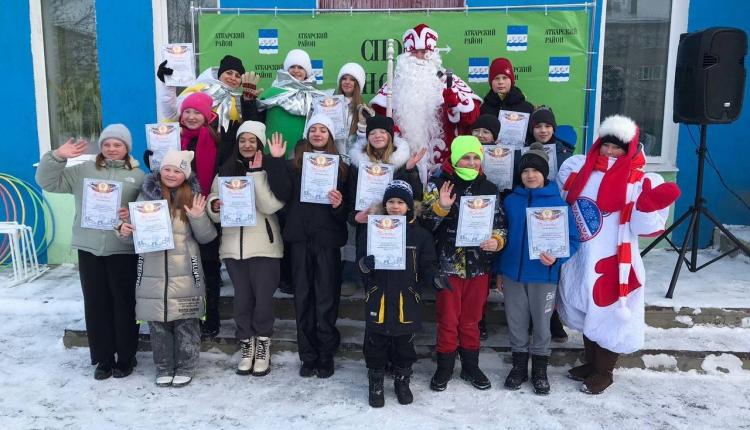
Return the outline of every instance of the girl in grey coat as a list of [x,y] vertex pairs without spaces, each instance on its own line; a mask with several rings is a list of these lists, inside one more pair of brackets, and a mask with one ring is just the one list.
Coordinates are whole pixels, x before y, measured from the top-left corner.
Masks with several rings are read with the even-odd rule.
[[144,178],[144,173],[138,168],[138,162],[129,155],[132,148],[131,134],[123,124],[111,124],[101,132],[98,142],[100,152],[93,161],[88,161],[68,167],[67,160],[83,155],[88,145],[86,141],[69,139],[66,143],[42,156],[36,174],[36,181],[46,192],[73,194],[75,203],[75,213],[71,246],[77,250],[79,274],[83,295],[86,329],[92,364],[97,365],[94,376],[98,381],[113,376],[117,378],[128,376],[136,363],[135,357],[138,339],[138,326],[134,315],[136,262],[133,245],[120,242],[112,234],[111,230],[83,228],[81,222],[84,179],[116,181],[121,187],[120,203],[122,207],[135,200]]
[[[200,193],[200,186],[195,176],[191,176],[190,162],[194,152],[170,150],[163,158],[160,171],[146,177],[138,201],[158,200],[165,199],[169,204],[175,248],[169,250],[139,254],[136,287],[136,316],[138,320],[148,321],[154,360],[157,372],[156,385],[182,387],[190,383],[198,361],[201,341],[199,319],[205,315],[205,284],[198,243],[206,243],[216,238],[217,233],[205,211],[206,199]],[[123,240],[132,241],[133,224],[124,223],[119,230],[119,235]]]

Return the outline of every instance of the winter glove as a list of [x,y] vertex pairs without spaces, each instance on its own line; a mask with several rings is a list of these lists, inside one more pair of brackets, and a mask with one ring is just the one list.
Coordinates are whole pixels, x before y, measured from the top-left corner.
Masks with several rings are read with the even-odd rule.
[[457,93],[451,89],[447,88],[443,90],[443,96],[444,104],[446,108],[454,108],[460,104],[460,100]]
[[165,75],[169,76],[173,74],[173,69],[166,67],[167,61],[168,60],[164,60],[159,66],[157,72],[157,77],[161,82],[165,83],[165,79],[164,77]]
[[436,274],[433,279],[433,288],[438,292],[442,291],[447,290],[452,292],[453,290],[447,278],[447,276],[439,274]]
[[364,274],[368,274],[375,269],[375,259],[374,255],[367,255],[369,256],[362,257],[359,261],[359,265],[360,271]]
[[150,171],[151,170],[150,159],[152,155],[153,157],[153,151],[147,149],[144,151],[143,158],[144,164],[149,170]]
[[243,90],[243,97],[247,100],[253,100],[263,91],[262,89],[258,90],[257,88],[257,84],[260,80],[260,75],[256,74],[255,72],[251,71],[243,74],[241,78]]
[[375,111],[369,106],[365,104],[361,104],[357,106],[358,116],[358,127],[364,130],[366,127],[366,120],[374,116],[375,116]]
[[636,202],[636,209],[641,212],[653,212],[670,206],[680,195],[680,190],[676,184],[667,182],[661,184],[654,188],[651,187],[651,179],[645,178],[643,182],[641,194]]

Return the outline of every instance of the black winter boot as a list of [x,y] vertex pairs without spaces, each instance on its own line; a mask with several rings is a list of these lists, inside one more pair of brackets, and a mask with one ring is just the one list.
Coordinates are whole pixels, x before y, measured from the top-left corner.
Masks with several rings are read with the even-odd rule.
[[551,316],[550,323],[551,341],[558,343],[563,343],[568,340],[568,336],[565,330],[562,322],[557,311],[558,310],[554,310]]
[[535,393],[541,395],[547,395],[550,391],[550,387],[547,375],[547,368],[549,360],[549,356],[532,355],[532,366],[531,377]]
[[444,391],[447,387],[448,383],[452,377],[453,371],[455,364],[456,353],[455,351],[451,353],[437,353],[437,369],[430,382],[430,388],[435,391]]
[[411,368],[407,368],[393,367],[394,383],[394,389],[399,403],[403,405],[411,404],[413,401],[413,395],[409,387],[412,370]]
[[369,405],[374,408],[380,408],[384,406],[384,369],[368,369],[369,391]]
[[513,352],[512,354],[513,366],[506,379],[504,385],[507,389],[514,390],[519,389],[522,383],[528,381],[528,363],[529,353]]
[[485,390],[491,388],[491,384],[488,378],[480,369],[478,365],[478,360],[479,350],[470,350],[459,348],[458,351],[461,358],[462,369],[460,375],[461,378],[471,383],[476,389]]

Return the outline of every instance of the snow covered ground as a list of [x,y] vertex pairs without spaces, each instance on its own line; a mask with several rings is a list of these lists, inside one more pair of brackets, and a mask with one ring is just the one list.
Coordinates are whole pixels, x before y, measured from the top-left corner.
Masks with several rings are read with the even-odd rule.
[[[297,354],[286,352],[273,355],[273,372],[264,378],[243,377],[233,374],[236,357],[215,353],[204,353],[194,382],[186,388],[156,388],[153,383],[154,371],[150,353],[138,353],[139,365],[132,376],[122,380],[94,381],[87,348],[65,349],[61,339],[65,327],[84,313],[75,268],[58,267],[32,283],[12,288],[0,287],[0,394],[0,429],[74,428],[97,429],[209,429],[225,428],[266,429],[278,426],[285,428],[336,428],[373,427],[385,429],[575,428],[750,428],[750,373],[736,366],[722,365],[726,372],[708,369],[706,374],[628,369],[615,370],[616,383],[600,397],[578,393],[578,384],[565,378],[566,368],[550,368],[552,395],[545,397],[535,396],[528,384],[516,393],[503,390],[502,383],[509,367],[495,353],[482,353],[480,361],[494,385],[490,391],[478,391],[455,377],[446,392],[434,393],[427,388],[435,363],[424,359],[417,363],[413,379],[414,405],[399,406],[388,383],[385,409],[375,410],[368,407],[366,372],[363,361],[338,359],[334,376],[327,380],[299,378]],[[679,306],[708,306],[698,301],[703,296],[725,297],[715,306],[730,307],[750,306],[750,266],[745,258],[728,259],[698,274],[684,272],[675,299],[685,299]],[[674,259],[657,250],[646,260],[652,280],[658,267],[673,266]],[[717,294],[717,287],[736,284],[736,292]],[[653,365],[669,364],[669,357],[653,356]],[[665,332],[650,328],[647,336],[660,337]],[[733,347],[748,347],[747,336]],[[728,329],[728,335],[750,332]]]

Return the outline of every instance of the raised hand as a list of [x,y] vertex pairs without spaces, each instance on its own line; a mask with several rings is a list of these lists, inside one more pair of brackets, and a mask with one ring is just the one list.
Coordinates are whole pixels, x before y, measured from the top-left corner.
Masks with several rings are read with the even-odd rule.
[[334,190],[329,191],[328,196],[329,200],[335,210],[337,208],[342,204],[343,200],[343,197],[340,191],[334,189]]
[[252,169],[257,169],[262,167],[262,162],[263,154],[260,150],[255,153],[253,160],[250,164],[249,167]]
[[456,199],[456,195],[452,193],[454,186],[450,181],[446,181],[441,185],[439,199],[439,203],[440,207],[449,211]]
[[260,75],[256,74],[254,71],[244,73],[241,77],[242,86],[243,90],[243,97],[247,100],[252,100],[256,98],[259,94],[263,92],[263,89],[257,89],[257,84],[260,80]]
[[276,158],[280,158],[286,156],[287,142],[283,140],[283,135],[278,132],[274,132],[271,138],[271,142],[269,148],[269,152],[272,157]]
[[206,198],[201,194],[194,194],[193,199],[192,206],[188,208],[187,205],[183,206],[185,211],[186,211],[187,215],[193,218],[198,218],[204,213],[206,204]]
[[427,150],[428,149],[423,147],[416,153],[411,155],[411,156],[407,162],[406,165],[407,170],[410,170],[414,168],[417,164],[424,156]]
[[366,120],[371,117],[375,116],[375,111],[371,107],[366,104],[361,104],[357,106],[358,116],[358,123],[364,127],[366,124]]
[[86,140],[79,138],[74,142],[73,138],[69,138],[67,142],[56,149],[53,154],[59,158],[67,159],[72,158],[78,157],[84,153],[88,144]]
[[164,75],[169,76],[173,74],[173,69],[166,67],[167,63],[167,59],[159,65],[157,72],[157,77],[161,82],[165,83],[165,80]]
[[671,205],[680,195],[680,190],[677,185],[673,183],[665,182],[653,188],[649,178],[644,178],[641,192],[636,202],[636,209],[641,212],[651,212],[663,209]]

